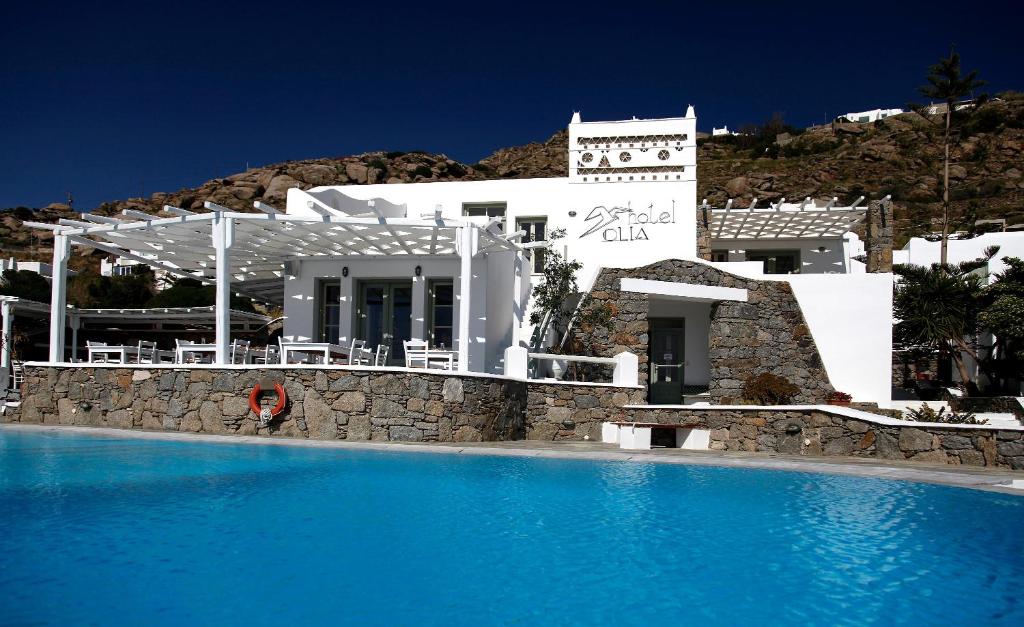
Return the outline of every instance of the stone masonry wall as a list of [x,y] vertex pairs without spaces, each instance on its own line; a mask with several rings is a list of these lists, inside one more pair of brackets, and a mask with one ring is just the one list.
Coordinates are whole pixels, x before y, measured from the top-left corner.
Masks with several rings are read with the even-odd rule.
[[[70,368],[28,367],[26,373],[22,406],[10,419],[15,422],[93,426],[246,435],[265,435],[319,439],[421,441],[488,441],[525,438],[526,382],[494,378],[420,373],[325,369],[273,369],[261,370]],[[284,412],[263,429],[248,405],[248,393],[261,380],[282,382],[290,399]],[[276,400],[272,393],[263,396],[268,405]]]
[[629,414],[622,406],[645,402],[646,393],[644,389],[589,385],[548,384],[531,382],[528,387],[527,422],[526,438],[538,440],[581,440],[589,436],[590,440],[601,441],[601,426],[603,422],[623,420]]
[[906,426],[886,425],[856,419],[811,408],[799,410],[737,409],[706,409],[682,410],[645,408],[631,411],[631,420],[667,424],[694,424],[711,432],[710,448],[714,450],[764,452],[810,456],[846,456],[980,466],[994,466],[1024,469],[1024,431],[981,429],[929,426],[919,426],[907,421]]
[[610,357],[625,350],[635,353],[639,360],[639,381],[647,381],[649,329],[648,323],[649,297],[645,294],[620,291],[620,279],[633,278],[748,289],[748,302],[724,301],[712,307],[708,349],[711,369],[709,392],[713,404],[727,404],[738,402],[746,379],[764,372],[770,372],[784,377],[800,389],[800,393],[791,401],[795,404],[822,404],[833,390],[811,334],[790,285],[783,281],[759,281],[736,276],[699,262],[679,260],[667,260],[639,268],[627,269],[608,268],[601,270],[590,293],[596,303],[609,303],[614,313],[613,330],[596,329],[592,339],[596,355]]

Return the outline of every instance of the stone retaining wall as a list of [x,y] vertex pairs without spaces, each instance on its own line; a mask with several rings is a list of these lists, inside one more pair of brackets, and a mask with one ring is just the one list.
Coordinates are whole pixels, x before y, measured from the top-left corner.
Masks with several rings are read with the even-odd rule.
[[627,414],[623,406],[643,402],[647,391],[637,388],[626,388],[592,385],[550,384],[531,382],[528,387],[526,438],[540,440],[582,440],[589,436],[590,440],[601,441],[601,426],[603,422],[622,420]]
[[668,424],[695,424],[711,431],[710,449],[717,450],[782,453],[790,455],[871,457],[890,460],[905,460],[979,466],[998,466],[1024,470],[1024,431],[1008,431],[932,426],[917,426],[911,421],[904,426],[879,424],[830,413],[812,408],[802,410],[674,409],[644,408],[632,410],[630,420]]
[[[22,405],[9,419],[20,422],[249,435],[255,434],[319,439],[424,441],[492,441],[525,438],[526,382],[497,378],[385,371],[289,369],[246,370],[28,367]],[[260,380],[282,382],[290,400],[284,412],[262,429],[248,405],[248,393]],[[275,401],[273,393],[263,396],[267,404]]]

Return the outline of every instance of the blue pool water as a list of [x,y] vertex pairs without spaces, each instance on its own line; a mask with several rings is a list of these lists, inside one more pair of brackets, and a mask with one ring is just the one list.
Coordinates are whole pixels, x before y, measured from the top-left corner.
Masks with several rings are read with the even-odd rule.
[[1024,498],[921,484],[816,474],[632,463],[441,455],[142,440],[0,429],[0,624],[385,624],[389,625],[590,624],[1024,624]]

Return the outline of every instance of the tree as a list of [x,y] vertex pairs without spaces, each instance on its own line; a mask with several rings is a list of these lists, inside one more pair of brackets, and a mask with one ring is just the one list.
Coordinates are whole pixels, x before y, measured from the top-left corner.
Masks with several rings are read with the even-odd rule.
[[979,315],[979,323],[994,336],[994,343],[987,362],[996,379],[992,382],[1002,389],[1007,389],[1007,380],[1018,380],[1024,377],[1024,260],[1007,256],[1003,260],[1007,267],[995,276],[995,280],[985,287],[981,296],[981,307]]
[[47,280],[38,273],[27,270],[5,270],[0,281],[0,294],[49,304],[51,297],[51,288]]
[[[530,317],[530,323],[536,327],[539,338],[542,342],[550,328],[562,332],[575,323],[588,339],[578,339],[576,348],[589,352],[593,349],[592,332],[599,328],[610,329],[612,316],[610,308],[605,303],[595,303],[589,294],[584,295],[573,309],[572,304],[579,292],[576,274],[582,267],[582,263],[576,260],[567,260],[552,244],[565,236],[565,229],[556,229],[549,234],[549,246],[544,255],[544,280],[533,287],[532,296],[534,305]],[[567,337],[553,348],[551,352],[563,352]]]
[[[944,118],[945,128],[943,135],[944,156],[943,161],[943,191],[942,200],[943,212],[940,263],[944,266],[948,261],[948,246],[950,203],[950,153],[954,115],[957,102],[971,95],[974,91],[986,83],[977,77],[977,70],[962,75],[960,57],[952,48],[949,57],[941,59],[929,68],[927,79],[929,84],[918,89],[923,96],[946,103],[946,110]],[[974,105],[979,105],[982,97]]]
[[154,275],[151,271],[131,275],[110,277],[97,275],[95,272],[85,271],[68,280],[68,302],[80,308],[142,308],[153,296]]
[[900,278],[894,293],[893,312],[896,323],[894,327],[894,339],[897,344],[907,347],[922,347],[937,351],[941,356],[949,358],[958,371],[965,392],[969,393],[972,380],[963,355],[970,356],[980,363],[977,353],[969,341],[977,332],[983,278],[974,271],[984,266],[999,249],[992,246],[981,259],[953,265],[945,264],[933,264],[929,267],[910,265],[897,265],[893,270]]
[[[216,301],[216,294],[215,287],[204,285],[196,279],[180,278],[175,281],[172,286],[158,293],[146,303],[146,307],[161,308],[214,306]],[[251,299],[232,294],[230,301],[230,307],[235,310],[244,311],[254,311]]]

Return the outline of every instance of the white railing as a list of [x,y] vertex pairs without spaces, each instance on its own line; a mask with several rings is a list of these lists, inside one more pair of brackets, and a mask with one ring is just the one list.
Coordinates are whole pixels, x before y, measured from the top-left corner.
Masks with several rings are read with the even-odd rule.
[[505,352],[505,375],[520,378],[529,378],[528,364],[530,359],[576,363],[597,364],[611,366],[613,369],[612,384],[626,386],[638,386],[638,358],[633,353],[623,352],[609,358],[588,356],[529,352],[525,347],[508,347]]

